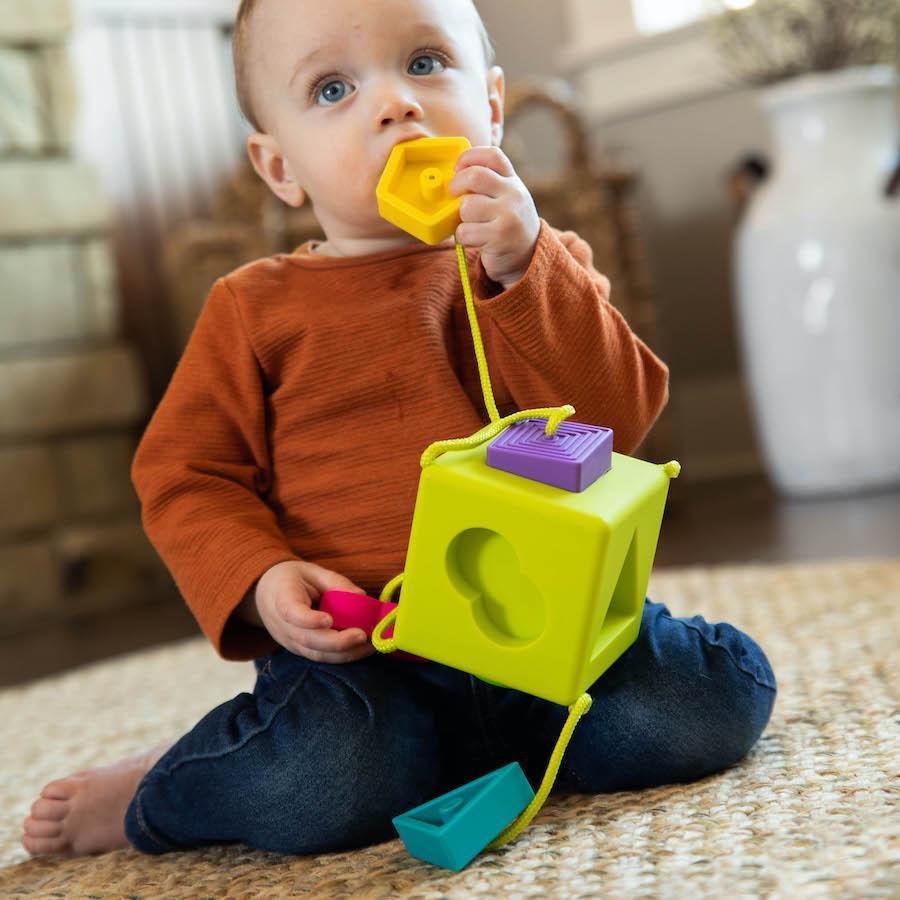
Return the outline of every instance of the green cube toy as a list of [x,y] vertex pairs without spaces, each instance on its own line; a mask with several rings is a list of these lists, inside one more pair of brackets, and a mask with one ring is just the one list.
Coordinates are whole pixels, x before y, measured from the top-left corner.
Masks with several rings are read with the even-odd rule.
[[677,462],[657,465],[613,452],[611,469],[583,491],[573,492],[488,466],[485,444],[443,454],[421,472],[403,579],[402,601],[394,632],[396,647],[470,673],[488,681],[565,705],[571,705],[637,637],[670,479],[678,474]]

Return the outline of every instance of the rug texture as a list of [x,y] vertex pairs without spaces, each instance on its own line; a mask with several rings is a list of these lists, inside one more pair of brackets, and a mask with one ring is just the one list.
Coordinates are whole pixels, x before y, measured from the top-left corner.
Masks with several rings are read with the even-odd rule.
[[250,664],[223,664],[199,638],[111,661],[0,693],[0,896],[79,897],[453,897],[900,897],[900,716],[900,560],[876,560],[785,566],[750,566],[660,571],[654,574],[650,594],[677,614],[703,613],[710,621],[729,621],[756,637],[770,657],[780,686],[772,721],[757,747],[737,767],[695,783],[606,795],[552,798],[521,838],[497,852],[484,854],[458,874],[411,859],[398,840],[357,852],[293,858],[232,846],[151,858],[126,850],[85,859],[29,858],[18,842],[21,822],[44,782],[74,770],[108,762],[185,731],[209,708],[253,684]]

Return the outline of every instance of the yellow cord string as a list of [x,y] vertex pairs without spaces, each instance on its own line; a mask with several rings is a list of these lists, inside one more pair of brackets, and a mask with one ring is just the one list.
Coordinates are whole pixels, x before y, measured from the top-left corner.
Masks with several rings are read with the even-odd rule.
[[592,702],[590,694],[584,693],[569,708],[569,715],[557,741],[538,791],[526,809],[496,838],[488,845],[488,849],[497,849],[515,838],[526,828],[543,805],[550,793],[555,780],[566,749],[576,726],[581,717],[590,709]]
[[549,419],[544,433],[553,435],[561,422],[575,413],[575,408],[568,404],[561,407],[549,407],[519,411],[493,421],[469,437],[434,442],[424,451],[420,459],[420,464],[423,469],[442,454],[448,451],[467,449],[476,446],[497,435],[514,422],[528,418],[537,417]]
[[475,310],[473,294],[469,277],[464,247],[454,238],[455,247],[468,317],[475,347],[476,359],[478,364],[480,379],[486,407],[490,419],[493,423],[500,418],[494,399],[481,337],[480,329]]
[[395,590],[401,585],[403,579],[404,573],[401,572],[389,581],[382,590],[379,599],[382,601],[391,601]]
[[[528,418],[547,418],[546,435],[553,435],[561,422],[576,413],[574,407],[568,404],[558,407],[549,407],[519,411],[501,418],[495,403],[477,317],[464,249],[462,245],[455,241],[458,263],[485,404],[490,422],[471,436],[434,442],[423,452],[419,464],[424,469],[445,452],[472,448],[497,435],[514,422]],[[496,849],[517,837],[529,824],[547,799],[554,783],[564,754],[578,721],[591,708],[592,698],[585,692],[569,708],[569,715],[552,753],[539,789],[526,809],[497,837],[488,845],[488,849]],[[373,630],[372,643],[378,652],[389,653],[397,650],[395,637],[386,638],[382,635],[395,621],[399,612],[399,606],[382,619]],[[397,588],[402,584],[404,573],[400,572],[386,584],[380,594],[380,601],[390,601]]]
[[465,254],[464,247],[456,241],[455,246],[468,317],[473,339],[481,386],[490,423],[469,437],[438,441],[431,444],[423,453],[419,463],[423,469],[445,452],[472,448],[497,435],[514,422],[528,418],[548,418],[545,434],[553,435],[561,422],[575,413],[574,407],[568,404],[558,407],[549,407],[519,411],[504,418],[500,417],[494,399],[480,329],[477,318]]
[[379,652],[388,653],[396,651],[396,642],[394,638],[383,638],[383,632],[397,617],[399,610],[399,606],[390,612],[374,627],[372,634],[372,644]]

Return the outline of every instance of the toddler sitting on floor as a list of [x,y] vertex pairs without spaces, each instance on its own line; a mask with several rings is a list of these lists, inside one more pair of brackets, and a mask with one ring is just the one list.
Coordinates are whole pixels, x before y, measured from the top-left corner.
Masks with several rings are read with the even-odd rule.
[[[566,717],[566,708],[435,663],[414,663],[377,654],[359,629],[338,632],[316,602],[330,588],[374,594],[403,567],[424,448],[439,438],[471,434],[488,422],[452,242],[426,247],[379,217],[374,187],[395,144],[423,136],[465,136],[473,146],[460,157],[450,191],[462,197],[457,240],[465,246],[497,405],[501,412],[572,403],[580,421],[614,428],[617,450],[630,454],[645,436],[667,400],[668,370],[633,333],[609,300],[610,282],[593,267],[591,250],[574,232],[559,232],[538,217],[529,192],[502,151],[504,78],[472,0],[243,0],[234,39],[238,96],[253,127],[247,150],[259,174],[282,201],[295,207],[310,199],[327,239],[248,264],[214,284],[175,374],[135,453],[133,474],[147,532],[213,646],[225,659],[256,660],[256,686],[211,711],[183,737],[108,767],[81,772],[47,784],[25,822],[23,844],[32,854],[100,852],[129,845],[153,854],[231,841],[288,853],[315,853],[363,846],[395,837],[391,817],[515,759],[536,786]],[[589,689],[594,703],[575,732],[558,775],[557,792],[613,791],[699,778],[739,761],[761,735],[777,693],[773,672],[758,644],[732,626],[672,617],[665,606],[647,600],[637,642]]]

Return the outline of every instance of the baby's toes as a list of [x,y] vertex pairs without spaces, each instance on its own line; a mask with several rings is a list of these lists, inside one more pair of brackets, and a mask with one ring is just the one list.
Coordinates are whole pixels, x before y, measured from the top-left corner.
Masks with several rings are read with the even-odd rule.
[[73,796],[81,783],[83,783],[83,779],[78,777],[80,773],[48,783],[41,791],[41,797],[58,800],[67,800]]
[[34,820],[43,820],[60,821],[65,818],[70,808],[69,800],[47,798],[43,796],[34,802],[31,808],[31,815]]
[[39,818],[30,817],[25,820],[23,825],[24,835],[36,838],[40,838],[57,837],[62,834],[63,828],[63,822],[59,820],[43,819]]
[[30,854],[35,855],[65,853],[69,853],[69,846],[67,841],[60,837],[39,837],[27,835],[22,839],[22,845]]

